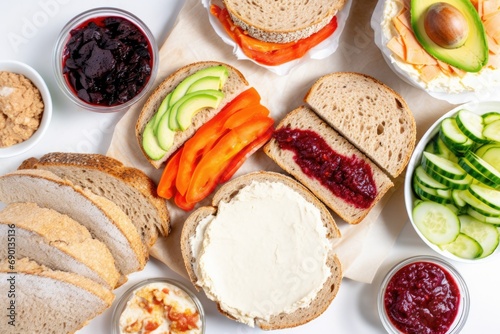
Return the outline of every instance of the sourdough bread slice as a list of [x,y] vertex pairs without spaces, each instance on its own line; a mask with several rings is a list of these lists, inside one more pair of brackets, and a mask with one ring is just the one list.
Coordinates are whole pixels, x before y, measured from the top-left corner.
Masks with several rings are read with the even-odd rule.
[[401,174],[409,161],[415,145],[416,137],[416,126],[414,117],[406,102],[400,95],[384,84],[377,80],[364,74],[347,72],[339,72],[326,75],[318,79],[312,86],[303,100],[323,119],[394,178]]
[[19,169],[30,168],[47,170],[74,184],[106,198],[116,204],[126,213],[141,235],[141,239],[147,248],[152,247],[160,234],[164,236],[168,235],[169,229],[169,214],[165,200],[159,197],[156,192],[156,185],[147,175],[138,169],[124,166],[120,161],[103,155],[97,154],[63,153],[55,152],[46,154],[39,159],[31,158],[22,163]]
[[7,203],[32,202],[42,207],[52,209],[70,217],[84,226],[89,230],[93,237],[101,241],[107,246],[114,258],[118,270],[124,275],[140,270],[144,267],[147,259],[147,253],[139,234],[124,212],[115,204],[107,199],[75,186],[50,172],[42,170],[24,169],[0,176],[0,201]]
[[273,137],[264,147],[264,152],[278,164],[283,169],[302,183],[329,207],[343,219],[350,224],[357,224],[368,214],[371,209],[393,185],[389,177],[364,155],[360,152],[351,144],[317,116],[314,112],[305,106],[301,106],[287,114],[281,122],[277,126],[276,130],[286,127],[293,129],[306,130],[312,130],[327,142],[330,148],[342,156],[355,157],[367,163],[371,170],[373,178],[375,182],[377,194],[369,206],[365,208],[359,208],[340,197],[336,195],[325,186],[318,180],[309,176],[304,173],[299,165],[294,161],[295,153],[289,150],[282,150],[277,142]]
[[339,10],[344,7],[346,0],[279,0],[275,1],[255,0],[223,0],[224,4],[228,11],[234,23],[243,29],[251,36],[255,38],[266,42],[285,43],[293,42],[307,37],[320,30],[329,23]]
[[[218,190],[213,199],[212,206],[200,207],[191,214],[184,223],[181,238],[181,249],[185,265],[191,280],[196,288],[200,289],[197,265],[198,260],[192,250],[192,243],[197,233],[197,228],[200,222],[211,215],[216,215],[220,204],[231,200],[242,189],[254,182],[279,182],[289,187],[299,194],[307,201],[311,203],[320,210],[322,221],[327,232],[327,238],[331,240],[340,236],[340,231],[337,227],[333,218],[325,206],[309,191],[302,185],[291,178],[281,174],[272,172],[253,172],[229,181]],[[283,329],[301,325],[312,320],[322,314],[331,303],[338,291],[342,278],[342,265],[330,246],[326,263],[331,273],[308,307],[302,307],[290,313],[282,313],[270,316],[270,320],[256,319],[255,324],[265,330]],[[218,306],[219,311],[228,317],[234,319],[232,314],[222,309],[220,300],[215,300]]]
[[[89,279],[73,273],[52,270],[33,261],[24,258],[18,260],[12,265],[15,269],[11,269],[9,262],[5,260],[0,261],[0,290],[6,293],[0,294],[0,303],[7,309],[11,302],[15,300],[14,308],[16,313],[14,322],[15,326],[8,324],[11,318],[5,317],[0,323],[0,332],[5,334],[32,333],[49,333],[54,334],[73,333],[111,306],[115,296],[109,290]],[[7,291],[14,290],[15,299],[9,298]],[[5,310],[4,314],[10,312]]]
[[[120,275],[114,263],[114,259],[107,247],[97,239],[93,239],[87,228],[70,218],[51,209],[41,208],[34,203],[15,203],[9,205],[0,212],[0,244],[7,245],[9,225],[15,227],[16,249],[15,254],[17,258],[27,257],[52,269],[75,273],[93,280],[109,289],[114,289],[118,282]],[[0,259],[8,259],[7,248],[3,248],[0,252]]]
[[[156,168],[160,168],[163,163],[186,141],[193,136],[196,131],[205,123],[216,115],[228,102],[232,100],[243,91],[248,88],[248,83],[242,74],[235,68],[227,64],[213,61],[206,61],[202,62],[198,62],[187,65],[179,69],[166,78],[153,92],[146,101],[143,107],[136,123],[136,137],[146,159]],[[177,131],[174,138],[174,143],[170,150],[159,160],[153,160],[148,157],[142,146],[142,135],[147,124],[157,111],[161,103],[167,94],[173,90],[183,79],[199,70],[209,67],[219,65],[224,65],[229,71],[229,75],[222,91],[225,95],[218,108],[208,108],[199,112],[193,117],[191,125],[185,131]]]

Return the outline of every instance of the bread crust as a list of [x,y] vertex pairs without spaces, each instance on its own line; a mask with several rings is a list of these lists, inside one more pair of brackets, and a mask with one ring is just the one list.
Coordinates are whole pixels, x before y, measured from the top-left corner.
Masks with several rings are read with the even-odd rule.
[[[140,148],[145,158],[156,168],[160,168],[163,163],[186,141],[205,123],[212,118],[231,100],[248,87],[248,83],[242,73],[234,67],[224,63],[215,61],[202,61],[189,64],[180,68],[169,76],[158,85],[146,101],[139,115],[135,128],[135,134]],[[229,69],[229,76],[222,90],[225,95],[218,108],[214,109],[212,108],[199,112],[193,117],[191,126],[183,131],[177,131],[174,139],[174,143],[170,150],[159,160],[151,160],[142,147],[142,134],[147,124],[156,112],[165,96],[175,88],[183,79],[197,71],[204,68],[217,65],[223,65]]]
[[[234,23],[248,33],[252,37],[265,42],[278,43],[288,43],[300,40],[306,38],[320,30],[328,24],[337,13],[340,10],[344,7],[346,0],[305,1],[296,0],[291,4],[290,2],[272,1],[253,1],[223,0],[224,5]],[[293,25],[288,24],[292,19],[296,20]]]
[[[198,223],[207,216],[217,214],[217,205],[222,201],[229,201],[241,189],[250,184],[253,180],[260,181],[281,182],[295,190],[320,210],[322,219],[328,232],[327,236],[330,240],[341,236],[337,225],[325,206],[305,187],[291,178],[280,173],[263,171],[254,172],[241,176],[226,183],[218,190],[213,198],[212,205],[198,208],[186,220],[183,227],[181,239],[181,249],[186,269],[193,284],[198,291],[201,287],[197,283],[198,279],[194,267],[196,260],[191,251],[190,238],[195,235]],[[307,308],[301,308],[289,314],[285,313],[273,316],[267,321],[256,319],[256,323],[261,329],[270,330],[289,328],[301,325],[310,321],[322,314],[328,307],[338,292],[342,278],[342,266],[333,249],[331,249],[326,263],[331,268],[331,274],[314,300]],[[218,310],[230,319],[235,318],[221,309],[220,304],[216,300]]]

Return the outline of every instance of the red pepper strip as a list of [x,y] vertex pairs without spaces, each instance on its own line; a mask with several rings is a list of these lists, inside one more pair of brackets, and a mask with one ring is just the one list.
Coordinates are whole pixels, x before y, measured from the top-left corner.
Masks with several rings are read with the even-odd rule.
[[271,126],[265,133],[256,139],[248,145],[242,150],[234,157],[229,165],[224,171],[219,180],[219,183],[223,183],[229,181],[235,173],[247,159],[250,156],[262,147],[272,136],[274,130]]
[[260,104],[260,96],[255,88],[251,87],[240,94],[230,102],[214,117],[199,128],[193,136],[185,143],[179,165],[178,172],[175,182],[176,187],[178,192],[185,196],[192,175],[199,160],[204,154],[210,150],[226,131],[224,127],[226,120],[239,110],[245,108]]
[[184,196],[178,192],[176,192],[174,199],[175,204],[180,208],[185,211],[191,211],[194,207],[196,203],[192,203],[188,202]]
[[182,150],[182,146],[170,159],[167,164],[163,172],[159,183],[157,188],[157,192],[159,196],[164,198],[169,199],[173,197],[176,191],[175,182],[179,167],[179,163],[183,148]]
[[224,124],[224,128],[228,129],[232,129],[237,127],[245,123],[250,121],[255,118],[269,116],[269,110],[265,107],[260,104],[256,105],[253,105],[240,110],[229,117]]
[[231,161],[244,147],[267,131],[270,126],[274,123],[274,119],[267,117],[257,119],[233,129],[222,138],[210,151],[205,154],[196,167],[194,172],[186,194],[186,198],[188,202],[199,202],[211,193],[217,185],[220,177]]
[[306,54],[309,50],[320,43],[331,35],[337,29],[337,21],[336,16],[322,29],[306,38],[294,42],[286,43],[273,43],[261,41],[247,35],[245,31],[233,23],[226,8],[221,8],[215,5],[211,5],[211,14],[218,18],[225,30],[229,35],[242,49],[245,54],[250,58],[262,64],[271,66],[278,65],[300,58]]

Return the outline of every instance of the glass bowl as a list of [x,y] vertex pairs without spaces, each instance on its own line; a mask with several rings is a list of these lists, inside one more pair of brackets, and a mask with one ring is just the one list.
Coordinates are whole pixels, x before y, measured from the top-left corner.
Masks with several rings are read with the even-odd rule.
[[[122,9],[103,7],[86,11],[71,19],[61,30],[54,49],[53,64],[56,80],[60,88],[71,101],[80,107],[94,112],[114,112],[126,109],[143,97],[152,88],[158,69],[159,56],[157,44],[153,35],[149,29],[138,17]],[[149,77],[142,85],[138,85],[137,91],[128,96],[123,98],[123,102],[103,103],[94,103],[88,102],[79,97],[70,82],[70,73],[65,73],[64,65],[69,53],[67,46],[74,30],[92,23],[101,24],[103,19],[112,17],[130,22],[146,38],[148,45],[147,49],[150,57],[149,66],[151,70]],[[117,47],[119,43],[103,45],[98,33],[96,37],[91,37],[98,41],[99,48],[94,56],[93,50],[90,58],[82,62],[88,63],[92,57],[92,63],[99,62],[99,66],[103,64],[107,68],[100,75],[98,70],[83,71],[80,63],[73,73],[89,75],[87,79],[97,77],[104,82],[104,73],[108,73],[107,77],[111,77],[109,73],[115,73],[120,63],[132,66],[130,49],[126,51]],[[110,87],[97,84],[99,94],[107,90],[111,92],[116,90]],[[124,74],[139,72],[135,69],[115,75],[110,81],[116,80]],[[114,62],[107,57],[99,58],[102,54],[112,52]],[[92,86],[94,80],[89,80],[85,85]],[[74,82],[82,82],[81,76],[74,80]],[[124,39],[115,38],[121,43]],[[127,35],[120,32],[123,37]],[[128,39],[124,44],[130,43]]]
[[36,145],[42,138],[48,129],[52,116],[52,102],[50,92],[45,82],[39,73],[31,67],[23,63],[16,61],[6,60],[4,61],[0,61],[0,71],[3,71],[15,73],[23,75],[31,81],[39,90],[44,104],[44,108],[40,124],[38,128],[31,137],[24,141],[13,145],[12,146],[0,148],[0,159],[10,157],[24,153]]
[[471,263],[485,262],[500,256],[500,246],[491,254],[483,258],[467,259],[458,257],[446,250],[439,247],[431,242],[423,235],[415,224],[412,215],[414,203],[417,198],[413,190],[412,184],[414,171],[420,164],[423,152],[426,146],[439,131],[440,125],[445,118],[452,117],[463,109],[468,110],[480,115],[493,111],[500,111],[500,101],[486,101],[482,102],[472,102],[459,105],[442,115],[424,134],[416,146],[408,164],[404,182],[404,189],[405,205],[408,216],[411,223],[418,236],[435,252],[449,259],[460,262]]
[[[410,265],[418,263],[424,263],[436,266],[449,275],[456,285],[459,293],[459,301],[457,314],[446,333],[447,334],[459,333],[466,322],[469,313],[470,303],[470,298],[468,289],[466,283],[458,271],[451,265],[447,262],[437,257],[429,256],[416,256],[404,260],[397,264],[387,273],[382,282],[379,291],[377,301],[378,312],[382,323],[387,332],[391,334],[404,334],[392,323],[385,306],[385,296],[388,285],[392,278],[403,269]],[[419,278],[417,279],[421,285],[421,279]]]
[[[151,278],[135,284],[125,291],[119,300],[112,314],[112,321],[113,325],[112,332],[114,334],[119,334],[123,333],[120,328],[120,319],[122,315],[130,307],[137,292],[141,290],[150,287],[162,288],[166,287],[171,296],[169,300],[174,300],[177,305],[183,304],[191,309],[194,307],[199,315],[199,324],[200,334],[205,333],[205,316],[203,308],[199,300],[192,291],[179,281],[166,278]],[[164,314],[168,306],[164,305],[162,308]],[[160,305],[159,303],[153,303],[155,305]],[[164,330],[168,333],[168,329]],[[193,331],[192,333],[197,333]]]

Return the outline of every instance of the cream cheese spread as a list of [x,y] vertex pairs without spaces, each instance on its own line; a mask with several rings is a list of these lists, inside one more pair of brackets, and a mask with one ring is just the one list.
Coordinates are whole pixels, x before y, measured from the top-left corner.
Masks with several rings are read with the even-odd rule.
[[[463,77],[455,76],[449,76],[442,72],[435,78],[429,82],[422,81],[420,72],[412,65],[407,63],[393,54],[390,61],[396,66],[413,81],[426,90],[438,93],[453,94],[457,94],[469,92],[477,92],[481,95],[498,95],[491,90],[497,91],[500,84],[500,69],[489,66],[485,67],[477,73],[467,72]],[[386,0],[384,5],[383,16],[381,24],[382,32],[387,42],[398,33],[393,27],[392,20],[399,12],[402,8],[401,0]]]
[[228,203],[220,202],[216,216],[208,216],[198,224],[195,234],[190,240],[191,252],[198,261],[195,266],[198,282],[209,298],[218,302],[221,308],[239,321],[254,327],[256,319],[269,320],[271,316],[283,313],[290,313],[302,307],[307,307],[314,299],[331,273],[326,263],[331,245],[327,236],[327,229],[323,224],[320,210],[291,188],[279,182],[254,182],[243,188]]

